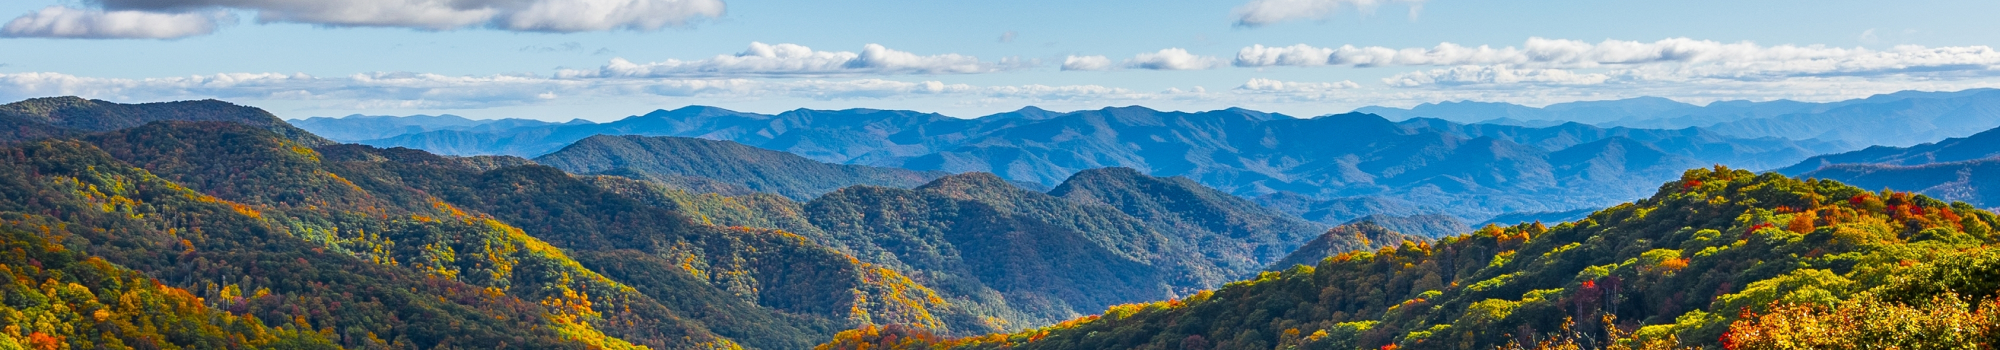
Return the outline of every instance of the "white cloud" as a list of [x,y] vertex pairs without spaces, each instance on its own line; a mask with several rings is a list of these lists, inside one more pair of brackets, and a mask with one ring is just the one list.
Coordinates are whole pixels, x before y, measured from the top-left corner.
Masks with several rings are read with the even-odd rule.
[[1261,45],[1255,45],[1241,49],[1232,64],[1242,67],[1286,66],[1320,66],[1329,64],[1329,57],[1334,53],[1335,49],[1314,47],[1304,44],[1297,44],[1292,46],[1278,47],[1268,47]]
[[1183,49],[1177,48],[1170,48],[1151,53],[1142,53],[1137,55],[1132,59],[1125,61],[1125,66],[1131,68],[1157,70],[1198,70],[1215,68],[1222,65],[1221,60],[1213,57],[1194,55]]
[[1114,68],[1112,61],[1108,58],[1104,56],[1099,55],[1097,56],[1070,56],[1066,57],[1062,65],[1061,70],[1095,71],[1108,70]]
[[900,81],[880,79],[830,80],[816,79],[794,80],[734,79],[556,78],[527,75],[455,76],[421,73],[373,73],[334,77],[317,77],[303,74],[241,73],[138,79],[80,77],[62,73],[39,72],[0,74],[0,99],[11,100],[47,96],[72,95],[123,101],[150,101],[216,98],[249,101],[322,101],[372,108],[482,108],[543,103],[566,98],[595,98],[628,99],[645,96],[723,98],[788,98],[832,100],[920,97],[998,98],[1032,100],[1094,100],[1143,98],[1151,95],[1096,85],[1024,85],[980,86],[932,81]]
[[1359,89],[1360,85],[1351,81],[1329,82],[1291,82],[1262,78],[1253,78],[1235,89],[1239,91],[1263,93],[1307,93],[1326,92],[1340,90]]
[[[1294,20],[1323,20],[1330,17],[1343,7],[1353,7],[1364,12],[1371,12],[1378,6],[1391,0],[1253,0],[1235,9],[1236,25],[1254,27]],[[1413,20],[1422,9],[1423,0],[1394,0],[1400,2],[1404,2],[1410,4],[1410,16]]]
[[719,55],[708,59],[685,61],[670,59],[666,61],[647,63],[634,63],[621,58],[613,59],[610,64],[595,70],[565,70],[558,73],[558,77],[711,77],[734,76],[817,76],[867,74],[962,74],[991,72],[1028,66],[1033,63],[1004,60],[997,62],[982,62],[975,57],[955,54],[923,56],[891,49],[875,44],[866,45],[862,52],[828,51],[817,51],[802,45],[752,43],[746,51],[733,55]]
[[11,37],[76,38],[87,39],[171,39],[210,34],[220,25],[237,22],[237,18],[225,11],[214,11],[179,13],[159,13],[136,11],[105,11],[78,9],[61,6],[51,6],[13,19],[0,29],[0,36]]
[[[504,10],[496,19],[496,24],[506,29],[521,31],[565,32],[601,31],[615,29],[654,30],[670,26],[681,26],[691,19],[720,17],[724,12],[726,6],[719,0],[541,0],[532,2],[524,8],[513,11]],[[496,1],[489,1],[489,6],[502,6],[520,1]]]
[[1454,86],[1461,85],[1483,85],[1506,84],[1529,85],[1585,85],[1600,84],[1612,79],[1610,75],[1593,73],[1579,73],[1558,69],[1518,69],[1490,66],[1478,66],[1469,65],[1440,69],[1403,73],[1382,79],[1387,85],[1398,87],[1418,87],[1436,85]]
[[1439,74],[1472,73],[1459,65],[1485,66],[1496,77],[1508,76],[1498,69],[1602,69],[1614,76],[1654,80],[1717,79],[1756,80],[1819,76],[1851,76],[1862,77],[1891,75],[1933,77],[2000,75],[2000,52],[1986,46],[1925,47],[1921,46],[1898,46],[1887,50],[1791,45],[1764,46],[1749,42],[1728,43],[1680,38],[1648,42],[1608,40],[1594,44],[1580,41],[1531,38],[1522,47],[1469,47],[1446,42],[1430,48],[1353,47],[1323,48],[1301,45],[1282,47],[1253,46],[1240,50],[1233,64],[1245,67],[1287,66],[1432,66],[1455,67]]
[[624,29],[645,31],[683,25],[698,19],[720,17],[725,11],[725,4],[719,0],[342,0],[338,1],[318,0],[93,0],[114,13],[128,12],[160,15],[196,10],[230,9],[256,12],[258,22],[284,22],[334,26],[414,28],[424,30],[450,30],[482,27],[514,31],[547,32],[576,32]]

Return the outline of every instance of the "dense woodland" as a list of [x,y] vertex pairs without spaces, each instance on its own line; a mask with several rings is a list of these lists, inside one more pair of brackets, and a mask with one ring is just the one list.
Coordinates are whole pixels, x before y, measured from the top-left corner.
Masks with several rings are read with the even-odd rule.
[[1350,252],[1180,299],[1116,306],[1102,313],[1043,328],[1007,334],[948,339],[907,327],[870,327],[845,332],[821,349],[889,348],[1016,349],[1406,349],[1520,347],[1553,348],[1654,348],[1715,347],[1733,349],[1863,348],[1947,349],[1988,348],[2000,343],[2000,253],[1995,250],[1995,214],[1906,192],[1876,192],[1823,180],[1802,180],[1719,167],[1692,170],[1648,199],[1599,211],[1584,220],[1550,227],[1539,223],[1487,228],[1431,243],[1407,243],[1370,252]]

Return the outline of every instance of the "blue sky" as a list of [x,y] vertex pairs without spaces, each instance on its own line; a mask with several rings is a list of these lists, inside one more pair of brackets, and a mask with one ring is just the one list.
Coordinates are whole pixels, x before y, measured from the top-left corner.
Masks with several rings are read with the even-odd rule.
[[[2000,32],[2000,1],[1490,1],[1468,0],[984,1],[478,0],[20,0],[0,4],[0,16],[14,16],[0,32],[0,99],[70,94],[123,102],[216,98],[267,108],[285,118],[352,114],[456,114],[479,118],[608,119],[697,103],[764,113],[799,108],[883,108],[934,111],[965,118],[1033,105],[1060,110],[1132,105],[1187,110],[1244,107],[1306,116],[1342,112],[1366,105],[1406,106],[1454,99],[1538,104],[1656,95],[1696,103],[1734,99],[1835,100],[1903,90],[1949,90],[2000,85],[2000,54],[1991,50]],[[752,43],[796,56],[752,58]]]

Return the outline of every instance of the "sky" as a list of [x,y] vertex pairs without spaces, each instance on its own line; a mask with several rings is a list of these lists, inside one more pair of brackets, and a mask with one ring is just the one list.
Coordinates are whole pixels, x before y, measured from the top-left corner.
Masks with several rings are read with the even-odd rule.
[[1370,105],[1406,107],[1422,103],[1468,100],[1543,105],[1562,102],[1656,96],[1700,104],[1722,100],[1839,100],[1904,90],[1947,91],[2000,86],[2000,22],[1988,19],[2000,9],[1997,1],[1816,1],[1288,0],[1081,1],[863,0],[13,0],[0,7],[0,100],[74,95],[123,103],[214,98],[268,109],[284,118],[349,115],[453,114],[475,118],[584,119],[602,121],[689,105],[708,105],[753,112],[855,108],[904,109],[971,117],[1035,106],[1058,111],[1136,105],[1166,110],[1206,110],[1239,107],[1304,116],[1331,115]]

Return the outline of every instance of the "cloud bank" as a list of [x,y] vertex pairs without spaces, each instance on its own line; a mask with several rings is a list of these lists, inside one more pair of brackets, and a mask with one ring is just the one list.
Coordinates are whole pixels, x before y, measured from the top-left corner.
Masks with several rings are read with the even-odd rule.
[[822,76],[868,74],[960,74],[983,73],[1033,66],[1033,62],[1023,62],[1009,59],[996,62],[984,62],[975,57],[955,54],[921,55],[889,49],[881,45],[867,44],[861,52],[831,51],[818,51],[802,45],[753,43],[743,52],[732,55],[720,55],[706,59],[687,61],[669,59],[661,62],[635,63],[621,58],[613,59],[610,64],[594,70],[565,70],[557,73],[559,77],[570,78],[599,77],[709,77],[736,76]]
[[138,79],[83,77],[59,73],[35,72],[0,74],[0,98],[10,101],[34,97],[72,95],[127,101],[152,101],[215,98],[223,99],[320,101],[369,108],[486,108],[543,103],[549,100],[568,97],[626,99],[643,97],[786,98],[829,100],[899,98],[932,96],[962,98],[996,98],[1046,100],[1093,100],[1138,94],[1129,90],[1095,85],[1014,85],[980,86],[929,81],[914,82],[879,79],[828,80],[824,79],[777,80],[730,78],[650,79],[634,78],[600,78],[572,79],[519,75],[455,76],[421,73],[372,73],[335,77],[320,77],[302,74],[260,73],[233,73]]
[[220,26],[237,22],[237,17],[225,11],[210,11],[179,13],[159,13],[139,11],[109,11],[78,9],[62,6],[51,6],[13,19],[0,29],[0,37],[72,38],[77,39],[172,39],[211,34]]
[[137,38],[166,39],[211,34],[219,22],[229,22],[215,16],[234,10],[255,12],[259,23],[298,23],[338,27],[387,27],[437,31],[477,28],[487,28],[512,31],[564,33],[617,30],[649,31],[684,25],[700,19],[721,17],[727,8],[721,0],[239,0],[95,0],[88,3],[101,5],[102,9],[81,9],[53,7],[19,17],[9,23],[4,35],[68,38]]
[[[1408,73],[1384,80],[1399,87],[1451,82],[1474,83],[1576,83],[1593,84],[1627,80],[1680,81],[1707,79],[1759,81],[1814,77],[1862,77],[1903,76],[1938,79],[2000,75],[2000,52],[1986,46],[1930,47],[1901,45],[1887,50],[1791,45],[1764,46],[1750,42],[1727,43],[1680,38],[1648,42],[1609,40],[1593,44],[1584,41],[1531,38],[1521,47],[1470,47],[1446,42],[1431,48],[1343,47],[1331,48],[1296,45],[1280,47],[1253,46],[1241,49],[1231,64],[1241,67],[1314,66],[1383,67],[1406,66],[1438,66],[1447,68]],[[1571,70],[1598,70],[1602,72],[1575,72]]]

